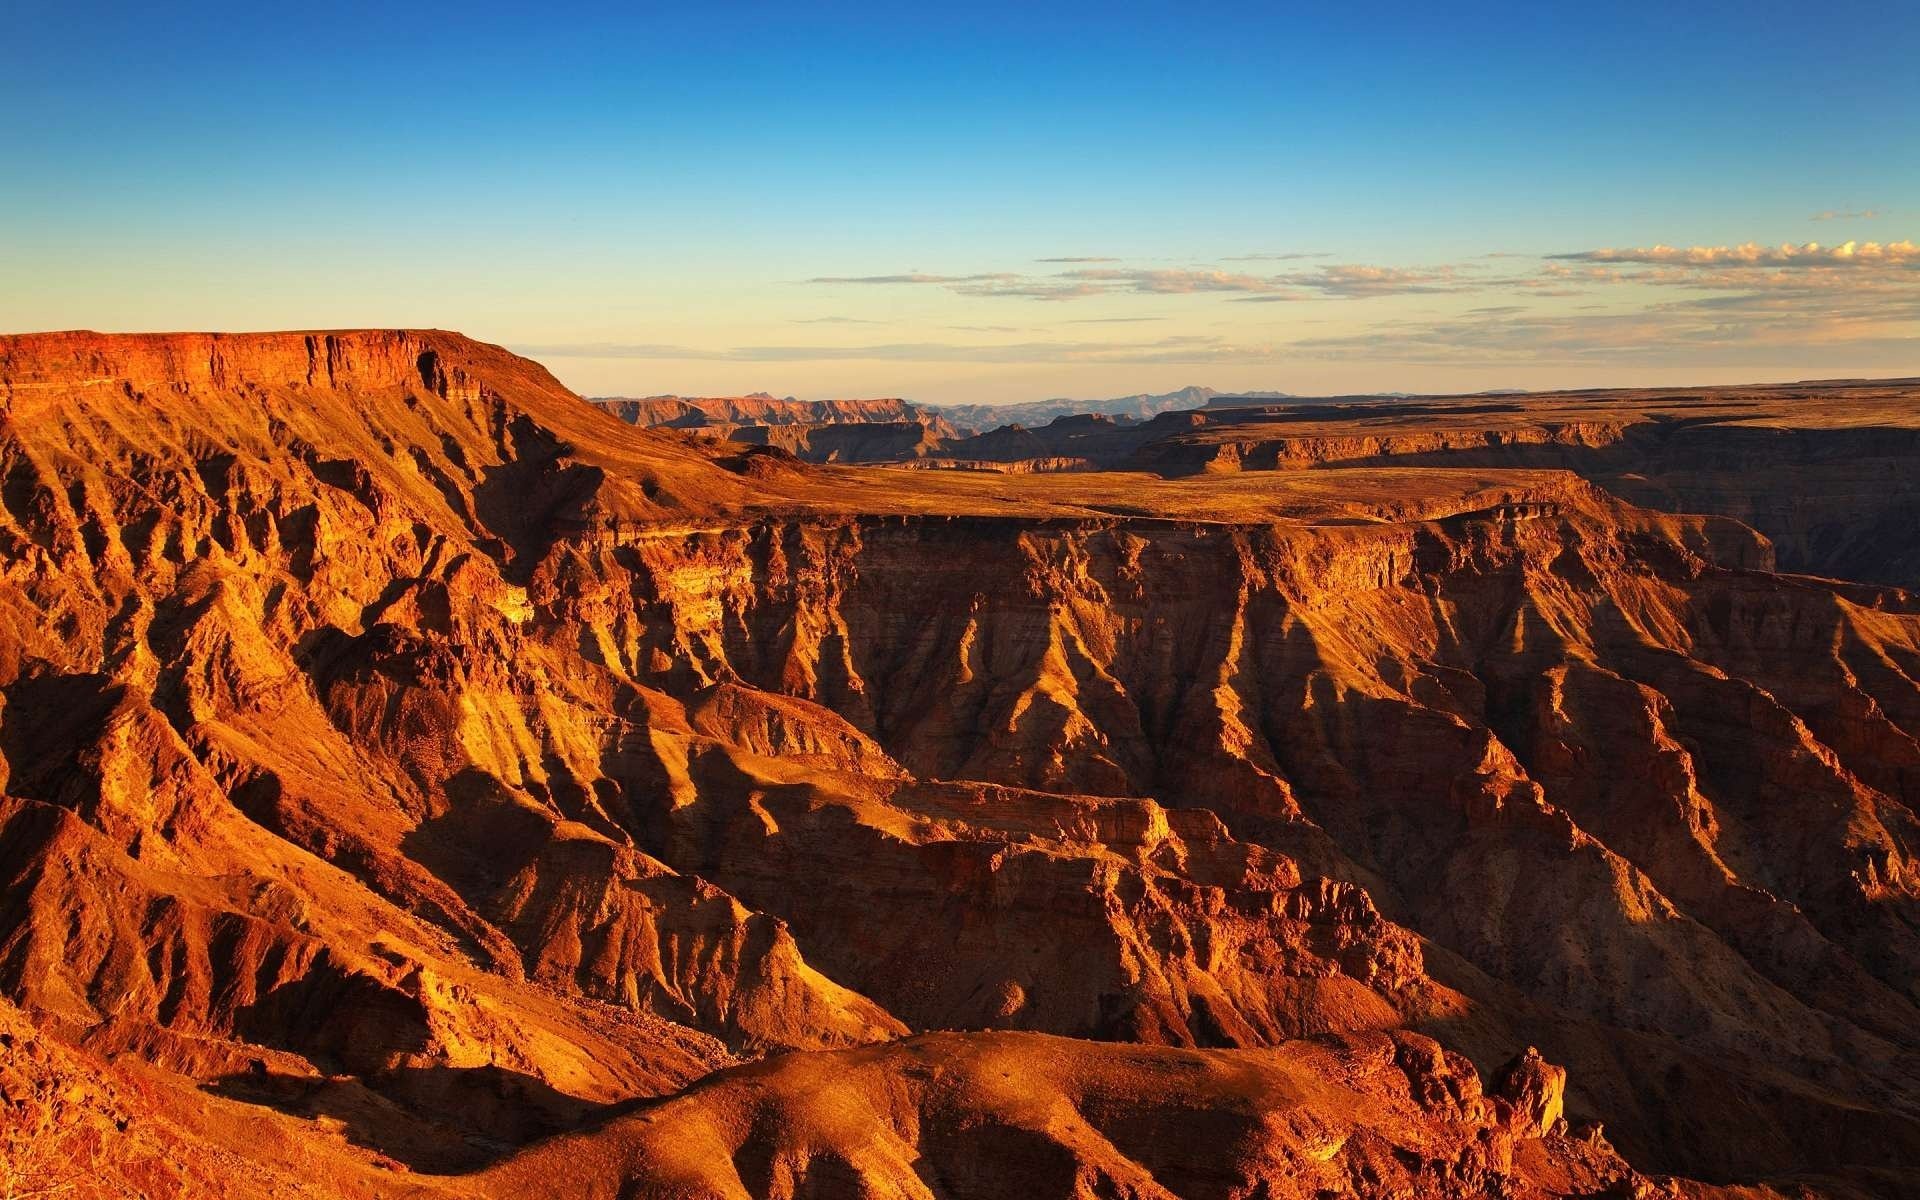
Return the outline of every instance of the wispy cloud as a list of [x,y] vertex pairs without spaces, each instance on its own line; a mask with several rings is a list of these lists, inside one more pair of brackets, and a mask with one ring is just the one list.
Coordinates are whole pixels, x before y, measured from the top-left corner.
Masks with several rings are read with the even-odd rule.
[[1880,211],[1871,209],[1846,211],[1840,210],[1826,210],[1812,215],[1809,219],[1815,221],[1827,221],[1845,219],[1876,219],[1883,215]]
[[951,290],[959,294],[976,297],[1020,298],[1047,301],[1064,301],[1099,295],[1112,290],[1095,283],[1062,277],[1039,278],[1012,276],[984,282],[956,284]]
[[[1777,356],[1910,366],[1920,354],[1920,246],[1912,240],[1843,241],[1608,247],[1537,256],[1501,251],[1450,264],[1301,263],[1282,269],[1236,269],[1226,264],[1309,255],[1244,255],[1212,265],[1132,266],[1107,260],[1059,260],[1059,271],[823,277],[820,282],[933,286],[971,297],[1013,297],[1057,301],[1093,297],[1212,297],[1236,304],[1291,304],[1398,297],[1432,297],[1426,312],[1408,312],[1406,306],[1359,306],[1353,312],[1392,312],[1393,318],[1366,326],[1340,317],[1341,332],[1307,332],[1313,321],[1289,315],[1271,324],[1272,341],[1248,341],[1241,323],[1215,324],[1220,336],[1166,337],[1133,341],[1042,340],[1042,333],[1001,326],[954,327],[965,333],[1017,335],[987,344],[925,342],[839,347],[748,346],[716,351],[644,347],[633,353],[749,360],[882,358],[981,362],[1218,363],[1265,364],[1297,358],[1378,359],[1442,364],[1631,361],[1650,363],[1788,361]],[[1101,316],[1060,322],[1052,327],[1122,325],[1172,318],[1157,314]],[[1565,297],[1589,301],[1572,307],[1552,302]]]
[[1064,276],[1078,281],[1109,286],[1113,289],[1152,294],[1190,294],[1200,292],[1254,292],[1274,290],[1274,280],[1253,275],[1216,270],[1194,269],[1125,269],[1097,268],[1066,272]]
[[1003,274],[939,275],[940,274],[908,273],[862,276],[824,276],[809,278],[806,282],[813,284],[867,285],[900,285],[911,284],[956,285],[1018,279],[1017,275]]
[[[1152,268],[1083,265],[1046,275],[1001,272],[965,274],[904,273],[860,276],[821,276],[806,282],[833,285],[903,285],[936,286],[967,296],[1061,301],[1116,294],[1167,295],[1228,294],[1276,302],[1317,297],[1356,299],[1387,295],[1438,294],[1541,285],[1544,280],[1488,276],[1474,268],[1448,265],[1422,268],[1342,264],[1268,275],[1203,266]],[[1318,257],[1311,255],[1248,255],[1234,261]],[[1115,261],[1107,259],[1057,259],[1058,263]]]
[[1399,294],[1431,294],[1481,290],[1498,281],[1473,277],[1457,267],[1447,266],[1426,269],[1384,267],[1364,265],[1336,265],[1286,277],[1291,284],[1334,296],[1357,297]]
[[884,322],[868,319],[856,318],[845,316],[823,316],[821,317],[795,319],[790,323],[799,324],[826,324],[865,325],[884,324]]
[[[1258,340],[1208,335],[1182,335],[1136,340],[915,341],[839,346],[754,345],[719,348],[643,343],[600,343],[515,347],[536,357],[665,359],[759,363],[875,360],[1015,364],[1276,364],[1303,359],[1400,362],[1432,365],[1581,363],[1694,364],[1801,361],[1864,369],[1877,364],[1909,369],[1920,343],[1920,273],[1904,271],[1879,277],[1835,270],[1795,271],[1649,266],[1642,269],[1701,294],[1667,293],[1675,298],[1645,304],[1631,291],[1615,303],[1554,310],[1528,302],[1479,305],[1452,315],[1388,320],[1340,334]],[[1019,333],[1013,326],[953,327],[967,333]],[[1091,318],[1066,325],[1124,322],[1130,318]],[[1613,270],[1592,265],[1561,266],[1558,271]],[[1235,298],[1269,303],[1279,296],[1256,294]],[[1288,322],[1285,328],[1297,335],[1307,322]]]
[[1883,265],[1920,266],[1920,245],[1910,240],[1883,243],[1851,241],[1829,245],[1813,242],[1772,246],[1751,242],[1735,246],[1701,246],[1679,247],[1663,245],[1622,249],[1609,248],[1551,255],[1556,260],[1667,265],[1754,267],[1878,266]]
[[1815,285],[1688,297],[1620,311],[1588,306],[1568,312],[1544,312],[1525,306],[1492,306],[1430,321],[1395,323],[1340,336],[1305,339],[1292,345],[1303,356],[1380,358],[1419,362],[1506,362],[1529,363],[1597,360],[1648,363],[1753,359],[1761,355],[1830,354],[1841,359],[1854,354],[1862,361],[1913,359],[1920,322],[1920,288],[1831,289]]

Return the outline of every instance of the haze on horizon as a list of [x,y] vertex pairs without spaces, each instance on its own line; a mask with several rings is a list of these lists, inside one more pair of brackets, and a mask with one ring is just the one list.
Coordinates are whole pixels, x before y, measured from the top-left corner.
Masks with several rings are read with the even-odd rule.
[[1187,384],[1311,393],[1728,382],[1825,376],[1920,374],[1920,84],[1912,65],[1920,6],[1841,3],[1599,5],[1570,14],[1529,5],[1327,7],[994,5],[912,14],[863,5],[545,11],[354,7],[286,16],[242,6],[10,5],[0,70],[0,331],[442,326],[529,353],[585,394],[897,395],[948,403],[1164,391]]

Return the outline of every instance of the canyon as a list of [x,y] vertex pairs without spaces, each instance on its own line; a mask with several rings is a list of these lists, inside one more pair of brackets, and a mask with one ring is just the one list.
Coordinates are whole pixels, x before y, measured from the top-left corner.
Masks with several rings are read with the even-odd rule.
[[582,401],[534,362],[450,332],[374,330],[275,334],[31,334],[0,343],[0,1108],[7,1187],[104,1196],[731,1197],[1910,1196],[1920,1181],[1920,383],[1858,381],[1727,389],[1333,401],[1224,400],[1129,421],[1085,415],[973,434],[902,402],[782,417],[784,402]]
[[593,403],[621,419],[641,426],[683,429],[720,440],[778,447],[810,462],[870,462],[914,459],[962,435],[935,411],[899,399],[803,401],[757,393],[746,397],[694,397],[598,398]]
[[[1044,438],[1088,417],[1130,426],[1158,414],[1216,403],[1222,395],[1210,388],[1186,387],[1170,393],[1137,395],[1092,401],[1061,399],[1005,404],[924,405],[896,398],[803,401],[762,392],[740,397],[601,397],[591,402],[634,425],[690,430],[716,439],[779,447],[810,463],[897,463],[926,466],[961,465],[1018,471],[1080,469],[1089,465],[1084,459],[1046,455]],[[1047,426],[1040,442],[1023,436],[1031,422]],[[1257,393],[1275,399],[1279,393]]]
[[[1193,387],[1166,400],[1195,399],[1193,406],[1118,417],[1097,410],[1058,414],[1042,425],[989,422],[947,433],[915,429],[910,437],[860,439],[844,432],[818,452],[802,438],[788,438],[784,447],[807,459],[1023,474],[1072,471],[1128,472],[1168,478],[1252,471],[1292,471],[1341,467],[1545,468],[1571,472],[1628,501],[1662,510],[1732,516],[1769,537],[1785,570],[1911,586],[1920,585],[1920,474],[1911,469],[1920,449],[1919,380],[1832,381],[1763,386],[1424,397],[1355,397],[1277,402],[1257,395],[1237,397]],[[622,407],[613,411],[644,426],[667,423],[663,414]],[[750,430],[744,440],[771,440]]]

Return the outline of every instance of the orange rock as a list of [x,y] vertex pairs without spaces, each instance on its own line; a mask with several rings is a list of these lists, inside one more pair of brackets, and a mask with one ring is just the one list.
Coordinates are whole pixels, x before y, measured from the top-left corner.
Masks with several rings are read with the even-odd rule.
[[[1224,472],[1189,478],[846,469],[620,421],[503,350],[433,330],[247,335],[30,335],[0,342],[0,992],[46,1026],[50,1096],[138,1195],[213,1187],[165,1155],[213,1154],[233,1195],[271,1194],[316,1161],[321,1195],[523,1194],[533,1178],[624,1194],[1008,1194],[1018,1178],[1060,1195],[1581,1194],[1658,1186],[1642,1171],[1899,1190],[1920,1160],[1920,877],[1920,600],[1897,587],[1776,574],[1768,539],[1729,519],[1636,508],[1620,454],[1656,454],[1667,479],[1742,476],[1724,510],[1765,526],[1808,479],[1840,518],[1844,403],[1882,412],[1889,397],[1822,388],[1804,437],[1758,438],[1730,393],[1700,430],[1653,429],[1663,398],[1613,396],[1576,422],[1561,399],[1161,420]],[[1907,560],[1851,540],[1819,564],[1898,581]],[[160,1125],[152,1140],[99,1138],[94,1112]],[[1896,486],[1857,501],[1864,529],[1903,502]],[[1774,523],[1790,565],[1827,543]],[[1613,1141],[1567,1135],[1561,1113],[1605,1120]],[[1290,424],[1288,460],[1246,427]],[[1478,1073],[1533,1045],[1483,1092]],[[1779,471],[1778,444],[1820,465]]]

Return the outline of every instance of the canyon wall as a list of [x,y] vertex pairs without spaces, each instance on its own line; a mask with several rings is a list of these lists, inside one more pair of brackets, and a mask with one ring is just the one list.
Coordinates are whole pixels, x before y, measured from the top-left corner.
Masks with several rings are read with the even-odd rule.
[[600,398],[592,403],[621,419],[640,426],[683,429],[705,437],[779,448],[811,463],[912,461],[960,434],[933,409],[898,399],[804,401],[777,398],[763,393],[745,397],[715,398],[654,397],[642,399]]

